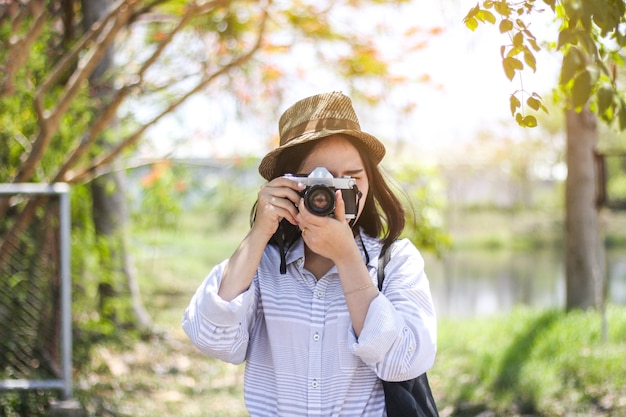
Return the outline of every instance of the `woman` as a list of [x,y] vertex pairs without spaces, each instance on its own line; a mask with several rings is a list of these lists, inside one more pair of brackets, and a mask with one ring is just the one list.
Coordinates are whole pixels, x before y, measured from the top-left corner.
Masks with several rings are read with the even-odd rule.
[[[268,181],[259,191],[251,229],[231,257],[215,267],[197,290],[184,315],[183,327],[194,344],[206,354],[233,363],[246,361],[244,396],[250,416],[385,416],[385,398],[380,380],[399,381],[413,378],[427,371],[433,364],[436,351],[436,319],[422,257],[410,241],[398,238],[404,226],[404,211],[379,171],[378,165],[386,151],[378,139],[362,131],[349,98],[339,92],[318,95],[301,100],[285,111],[279,122],[280,146],[266,155],[259,166],[259,172]],[[308,176],[319,166],[329,171],[340,188],[334,194],[335,206],[331,215],[315,215],[304,200],[312,189]],[[378,257],[384,247],[391,251],[382,293],[376,288]],[[357,187],[356,193],[344,192],[343,179]],[[356,207],[356,214],[346,216],[346,207]]]

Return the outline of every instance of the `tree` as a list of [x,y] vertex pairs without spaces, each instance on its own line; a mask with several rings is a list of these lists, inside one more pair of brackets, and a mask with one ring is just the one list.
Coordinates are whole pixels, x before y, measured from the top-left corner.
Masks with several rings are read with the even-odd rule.
[[[284,89],[283,70],[274,63],[295,47],[304,43],[312,45],[317,58],[354,83],[363,80],[388,88],[399,83],[373,38],[386,29],[379,25],[370,33],[354,33],[351,27],[335,23],[330,17],[339,5],[357,14],[361,6],[386,7],[373,0],[334,2],[285,2],[233,0],[187,1],[180,0],[57,1],[32,0],[1,2],[0,7],[0,64],[3,69],[0,81],[0,104],[7,122],[0,129],[6,152],[1,156],[0,182],[62,182],[91,186],[91,203],[103,210],[91,220],[104,235],[114,222],[123,223],[123,213],[114,202],[116,195],[108,192],[120,186],[119,182],[104,181],[105,175],[116,178],[114,162],[133,150],[149,129],[196,94],[208,91],[231,91],[245,106],[254,107],[255,91],[265,98],[259,106],[278,105]],[[0,199],[1,238],[0,245],[0,265],[11,256],[11,240],[29,225],[44,200],[36,198],[17,212],[8,199]],[[151,114],[141,119],[127,108],[140,104]],[[112,66],[112,57],[125,65]],[[134,286],[126,282],[126,294]],[[111,253],[110,246],[102,252]]]
[[[593,156],[597,141],[596,117],[610,124],[616,122],[619,130],[626,130],[626,101],[623,91],[617,84],[617,68],[624,65],[626,3],[622,0],[543,0],[544,4],[550,9],[559,25],[557,40],[550,43],[563,57],[558,88],[566,114],[567,156],[568,176],[566,182],[566,212],[565,217],[566,309],[601,307],[604,301],[601,244],[599,237],[598,211],[595,206],[597,182]],[[522,72],[526,67],[536,71],[535,53],[540,50],[539,42],[531,31],[530,21],[541,11],[534,0],[513,1],[503,0],[486,0],[471,9],[464,20],[467,27],[473,30],[481,23],[498,23],[500,33],[507,34],[511,43],[502,46],[500,50],[504,72],[511,81],[518,76],[521,84]],[[535,127],[538,120],[531,114],[526,114],[526,108],[547,111],[540,95],[535,92],[528,93],[522,87],[509,96],[511,113],[521,127]]]

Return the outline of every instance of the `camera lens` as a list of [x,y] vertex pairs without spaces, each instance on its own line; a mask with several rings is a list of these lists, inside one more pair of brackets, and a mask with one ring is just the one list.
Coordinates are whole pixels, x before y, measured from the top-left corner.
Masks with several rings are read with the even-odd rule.
[[332,214],[335,208],[335,199],[334,190],[324,185],[314,185],[305,191],[304,200],[307,209],[318,216],[326,216]]

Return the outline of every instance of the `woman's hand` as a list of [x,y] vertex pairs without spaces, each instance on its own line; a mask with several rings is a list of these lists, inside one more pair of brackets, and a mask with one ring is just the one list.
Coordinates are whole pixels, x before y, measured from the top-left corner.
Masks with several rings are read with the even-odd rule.
[[353,233],[345,216],[345,203],[342,197],[342,192],[338,189],[335,193],[336,204],[333,216],[318,216],[310,212],[306,207],[302,199],[298,203],[299,211],[295,218],[296,221],[302,231],[302,237],[304,241],[311,250],[319,255],[332,260],[336,265],[345,256],[351,253],[355,246]]
[[298,210],[296,206],[299,202],[301,198],[299,192],[305,188],[304,184],[283,177],[279,177],[262,186],[258,193],[256,215],[253,228],[261,232],[269,238],[274,234],[277,229],[279,223],[283,218],[294,225],[298,224],[296,218],[298,214]]

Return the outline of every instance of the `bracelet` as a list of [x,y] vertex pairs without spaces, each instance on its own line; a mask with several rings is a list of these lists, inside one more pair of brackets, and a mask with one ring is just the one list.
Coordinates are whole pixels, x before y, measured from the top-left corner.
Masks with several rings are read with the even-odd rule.
[[375,284],[371,283],[370,284],[357,288],[348,292],[344,293],[345,296],[361,291],[367,289],[371,287],[374,287],[374,285]]

